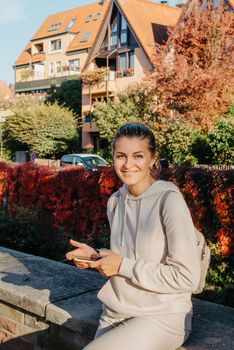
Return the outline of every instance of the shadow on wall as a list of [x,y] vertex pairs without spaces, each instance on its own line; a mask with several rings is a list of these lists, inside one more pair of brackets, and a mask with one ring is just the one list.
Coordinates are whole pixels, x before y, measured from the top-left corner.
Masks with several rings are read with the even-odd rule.
[[76,268],[44,258],[28,255],[0,247],[0,292],[1,296],[0,309],[0,349],[5,350],[80,350],[93,338],[101,311],[101,304],[96,300],[97,293],[105,281],[101,275],[92,271],[80,271]]

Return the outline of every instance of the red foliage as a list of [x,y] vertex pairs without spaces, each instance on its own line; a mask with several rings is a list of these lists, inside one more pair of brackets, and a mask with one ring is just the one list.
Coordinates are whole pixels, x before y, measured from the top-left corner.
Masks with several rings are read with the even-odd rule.
[[[0,163],[0,208],[3,204],[2,199],[5,191],[8,195],[8,207],[10,215],[14,215],[14,206],[30,208],[39,212],[41,217],[51,223],[54,230],[62,230],[67,237],[82,238],[91,243],[103,233],[103,226],[107,224],[106,207],[108,197],[122,185],[111,166],[99,171],[90,171],[77,167],[65,168],[58,172],[52,169],[32,164],[9,166],[4,163]],[[181,190],[190,209],[196,227],[201,230],[210,241],[218,244],[221,254],[228,255],[232,254],[232,246],[234,239],[233,229],[234,219],[232,210],[233,206],[233,171],[215,171],[185,167],[164,169],[160,178],[174,182]]]
[[163,118],[177,118],[197,127],[208,128],[212,127],[217,117],[228,112],[228,109],[233,100],[234,88],[234,27],[233,12],[226,10],[225,6],[220,6],[213,9],[211,4],[205,9],[200,0],[188,1],[188,5],[184,7],[184,11],[179,22],[171,31],[167,44],[163,46],[157,46],[157,55],[155,72],[146,80],[146,85],[151,87],[152,94],[155,96],[152,107],[157,116]]

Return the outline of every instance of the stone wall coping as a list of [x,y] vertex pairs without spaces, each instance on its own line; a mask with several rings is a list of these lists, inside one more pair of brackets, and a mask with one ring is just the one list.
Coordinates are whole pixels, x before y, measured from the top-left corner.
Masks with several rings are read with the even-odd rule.
[[[32,314],[42,317],[48,322],[66,327],[85,335],[91,339],[97,326],[99,317],[102,309],[101,304],[97,299],[97,295],[98,291],[105,282],[105,278],[96,272],[87,270],[79,270],[74,266],[68,265],[58,262],[9,249],[0,247],[0,299],[4,302],[26,311]],[[217,304],[199,300],[193,298],[194,311],[193,324],[193,332],[187,343],[179,349],[183,350],[225,350],[234,348],[234,309]]]

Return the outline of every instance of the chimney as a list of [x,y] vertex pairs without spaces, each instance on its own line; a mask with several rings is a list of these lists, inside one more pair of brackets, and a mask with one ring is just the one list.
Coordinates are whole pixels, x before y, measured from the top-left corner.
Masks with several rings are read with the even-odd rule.
[[184,6],[187,2],[187,0],[177,0],[176,7],[179,7],[180,8]]
[[98,2],[100,5],[104,5],[105,1],[106,0],[98,0]]

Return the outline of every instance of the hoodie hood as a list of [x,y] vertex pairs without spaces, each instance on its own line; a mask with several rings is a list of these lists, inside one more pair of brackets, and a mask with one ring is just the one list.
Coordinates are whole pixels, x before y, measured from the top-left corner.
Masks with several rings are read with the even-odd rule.
[[178,189],[173,183],[164,181],[162,180],[157,180],[150,186],[149,186],[147,190],[140,195],[138,196],[134,196],[130,193],[126,184],[123,185],[119,190],[120,195],[125,199],[126,197],[126,195],[129,199],[138,201],[139,200],[144,199],[161,194],[168,191],[175,191],[179,193],[180,193]]
[[123,246],[125,242],[125,235],[129,233],[126,232],[127,224],[127,214],[130,201],[139,202],[139,207],[137,216],[138,220],[136,226],[135,243],[134,248],[135,258],[138,259],[137,248],[137,241],[139,228],[141,220],[142,212],[142,208],[145,204],[145,200],[150,199],[148,198],[159,196],[161,197],[165,192],[170,191],[174,191],[179,192],[177,187],[173,183],[164,181],[162,180],[158,180],[153,183],[145,192],[138,196],[134,196],[130,193],[128,188],[126,184],[125,184],[120,188],[119,192],[120,198],[123,200],[120,202],[124,203],[123,210],[123,225],[121,235],[121,246]]

